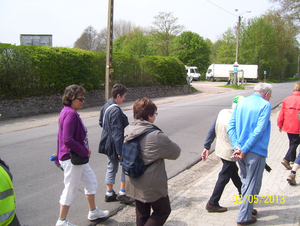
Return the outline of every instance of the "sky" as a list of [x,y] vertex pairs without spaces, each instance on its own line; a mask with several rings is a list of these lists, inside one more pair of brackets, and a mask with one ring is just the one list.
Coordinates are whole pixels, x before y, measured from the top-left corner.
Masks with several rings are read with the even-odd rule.
[[[91,26],[99,32],[107,26],[108,10],[108,0],[6,0],[0,0],[0,19],[1,23],[0,32],[0,42],[20,45],[20,34],[53,34],[52,40],[53,46],[64,47],[73,47],[74,43],[81,35],[85,28]],[[114,21],[121,20],[128,21],[137,26],[146,27],[150,28],[155,16],[162,12],[172,12],[174,17],[178,18],[177,23],[184,26],[186,31],[191,31],[197,33],[204,38],[209,38],[213,43],[230,27],[234,27],[237,23],[238,19],[238,15],[242,15],[244,19],[248,19],[260,16],[268,10],[273,8],[275,5],[268,0],[186,0],[182,1],[176,0],[114,0]],[[250,9],[252,13],[244,13]],[[237,13],[234,9],[238,9]]]

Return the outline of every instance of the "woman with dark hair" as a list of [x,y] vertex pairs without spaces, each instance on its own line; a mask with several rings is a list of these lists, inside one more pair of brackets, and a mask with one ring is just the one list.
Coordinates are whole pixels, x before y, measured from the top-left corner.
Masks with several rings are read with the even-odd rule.
[[[165,167],[164,159],[174,160],[178,158],[181,151],[180,147],[169,139],[157,126],[153,124],[158,113],[156,105],[149,98],[145,98],[136,100],[133,107],[134,117],[134,122],[130,123],[125,129],[125,142],[133,139],[147,132],[152,129],[155,129],[140,140],[141,155],[144,165],[149,165],[143,175],[137,178],[126,176],[126,191],[129,196],[135,199],[136,217],[136,225],[141,226],[145,225],[150,226],[159,226],[165,223],[171,211],[170,201],[168,196],[167,175]],[[153,211],[151,215],[151,207]]]
[[66,218],[80,182],[84,185],[84,190],[89,207],[88,220],[95,220],[99,218],[108,217],[109,211],[100,211],[95,204],[95,195],[97,188],[97,179],[94,173],[88,163],[80,165],[73,165],[70,159],[70,151],[74,152],[80,157],[90,157],[91,151],[88,146],[87,129],[84,125],[77,111],[82,108],[85,98],[86,91],[83,87],[76,85],[71,85],[66,88],[62,100],[64,107],[61,111],[59,118],[59,126],[57,144],[57,154],[56,165],[61,165],[64,171],[64,189],[60,198],[60,209],[59,218],[55,226],[74,226]]

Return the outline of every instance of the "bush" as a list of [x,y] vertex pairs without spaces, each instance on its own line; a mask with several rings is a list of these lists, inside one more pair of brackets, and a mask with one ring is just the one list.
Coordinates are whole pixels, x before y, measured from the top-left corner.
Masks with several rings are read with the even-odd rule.
[[185,84],[187,83],[186,78],[187,74],[183,63],[176,58],[171,57],[157,56],[149,56],[141,59],[141,63],[140,63],[142,70],[142,77],[148,78],[153,81],[153,84],[158,85],[174,85]]
[[[51,95],[57,93],[63,93],[64,89],[71,84],[77,84],[83,86],[87,91],[105,88],[105,82],[106,54],[84,50],[59,47],[33,46],[18,46],[0,43],[0,98],[5,99],[11,99],[23,97],[46,95]],[[183,63],[176,58],[155,56],[151,57],[146,57],[141,59],[126,53],[113,53],[113,63],[114,73],[112,73],[112,84],[119,83],[123,84],[128,87],[146,86],[155,85],[171,85],[186,84],[186,73]]]

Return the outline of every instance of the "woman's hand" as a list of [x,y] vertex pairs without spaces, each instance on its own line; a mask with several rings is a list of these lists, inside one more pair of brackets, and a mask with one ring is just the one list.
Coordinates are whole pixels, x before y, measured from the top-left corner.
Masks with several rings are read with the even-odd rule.
[[89,149],[88,148],[89,154],[86,156],[90,158],[91,154],[91,150]]

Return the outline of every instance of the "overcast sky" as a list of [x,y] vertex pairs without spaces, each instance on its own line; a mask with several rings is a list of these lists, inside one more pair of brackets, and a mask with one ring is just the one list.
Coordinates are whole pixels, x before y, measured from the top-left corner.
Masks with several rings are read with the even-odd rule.
[[[99,31],[107,26],[108,10],[108,0],[7,0],[0,0],[0,19],[1,23],[0,32],[0,42],[20,45],[20,34],[53,34],[53,46],[73,47],[74,42],[80,37],[85,28],[91,25],[95,30]],[[114,0],[114,20],[123,20],[132,22],[135,26],[150,27],[156,15],[160,12],[173,12],[173,16],[178,18],[178,24],[185,25],[185,30],[195,32],[204,38],[208,38],[215,42],[220,35],[230,27],[235,26],[238,20],[238,15],[251,9],[252,13],[244,13],[243,17],[247,19],[259,16],[274,6],[269,0],[162,0]],[[234,11],[238,8],[238,12]]]

